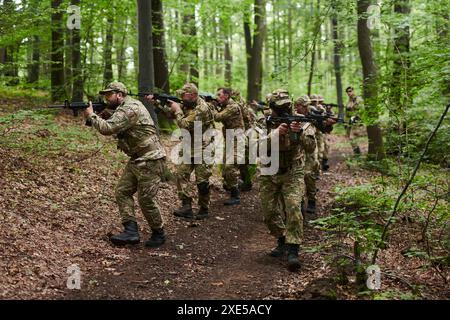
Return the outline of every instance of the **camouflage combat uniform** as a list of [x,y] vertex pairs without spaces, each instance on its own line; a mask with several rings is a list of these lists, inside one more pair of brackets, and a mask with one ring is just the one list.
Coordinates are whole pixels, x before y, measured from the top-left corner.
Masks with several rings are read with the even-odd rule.
[[[177,168],[177,186],[179,198],[185,203],[191,202],[194,195],[194,188],[191,184],[190,179],[191,173],[195,171],[195,181],[198,191],[198,204],[200,208],[208,209],[210,202],[210,192],[209,179],[212,174],[212,165],[204,163],[204,158],[201,164],[195,164],[193,156],[197,154],[202,155],[205,148],[212,142],[212,138],[206,138],[203,136],[201,145],[197,146],[194,143],[194,121],[200,121],[202,124],[202,132],[204,133],[209,129],[214,129],[214,111],[202,98],[198,97],[194,108],[182,111],[175,113],[176,121],[180,128],[188,130],[191,135],[191,164],[180,164]],[[195,85],[187,84],[177,93],[181,94],[190,92],[193,93],[199,93]]]
[[[324,134],[320,130],[316,130],[316,137],[318,153],[318,159],[319,163],[322,161],[324,153]],[[325,113],[326,111],[324,107],[319,104],[318,99],[318,95],[314,94],[310,97],[312,103],[312,107],[317,111],[321,113]],[[319,169],[320,171],[320,166]]]
[[[305,152],[305,170],[304,181],[306,190],[305,191],[305,195],[308,201],[308,213],[315,213],[315,203],[317,190],[316,186],[316,182],[319,178],[320,164],[318,158],[318,150],[316,136],[317,138],[317,131],[319,131],[313,123],[310,123],[309,127],[304,131],[304,135],[308,136],[308,140],[314,144],[314,148],[306,149]],[[296,100],[296,105],[300,104],[307,107],[308,114],[311,109],[309,96],[305,95]]]
[[[224,140],[226,137],[226,129],[241,129],[243,133],[245,128],[243,119],[242,110],[240,106],[231,98],[230,98],[220,112],[216,112],[214,116],[214,120],[223,124],[223,132]],[[233,163],[229,164],[226,163],[226,152],[224,152],[224,162],[223,175],[225,183],[226,188],[230,189],[234,188],[238,188],[239,166],[237,163],[238,156],[237,151],[237,140],[234,143],[233,157],[234,159]]]
[[[249,151],[248,140],[246,144],[245,155],[245,164],[239,164],[240,177],[243,182],[241,187],[242,191],[247,191],[251,190],[252,186],[252,181],[253,175],[256,170],[256,164],[249,164]],[[257,117],[251,106],[246,103],[238,91],[234,91],[232,97],[240,107],[244,123],[244,127],[246,132],[255,126],[256,119]]]
[[[301,199],[303,198],[305,189],[304,185],[305,155],[305,150],[313,151],[315,146],[315,141],[309,129],[310,123],[303,124],[303,133],[297,133],[298,139],[292,140],[290,134],[284,135],[278,135],[275,127],[268,127],[269,132],[268,140],[279,137],[279,168],[277,173],[273,175],[260,175],[260,194],[265,223],[272,235],[278,238],[278,247],[270,254],[277,257],[282,250],[286,244],[288,248],[288,263],[293,259],[290,255],[295,253],[297,261],[294,265],[298,265],[298,248],[303,238],[303,220],[300,207]],[[271,98],[271,102],[283,106],[290,102],[288,92],[280,89],[273,92]],[[292,106],[290,103],[287,111],[292,114]],[[268,147],[270,151],[270,143]],[[274,251],[278,251],[275,255]]]
[[[349,122],[352,117],[358,116],[359,109],[363,104],[363,99],[359,96],[355,95],[351,97],[350,97],[348,102],[346,106],[345,119],[346,122]],[[346,128],[346,133],[347,139],[349,139],[351,145],[355,153],[360,153],[360,150],[355,138],[353,125],[347,125]]]
[[127,154],[130,158],[118,183],[115,192],[116,200],[118,204],[122,222],[136,221],[133,194],[138,192],[138,202],[145,217],[152,230],[163,228],[163,220],[155,200],[165,165],[165,151],[156,132],[156,127],[148,111],[141,102],[125,95],[124,101],[117,108],[109,119],[105,120],[95,114],[90,115],[89,120],[94,128],[104,135],[114,135],[118,140],[118,148]]

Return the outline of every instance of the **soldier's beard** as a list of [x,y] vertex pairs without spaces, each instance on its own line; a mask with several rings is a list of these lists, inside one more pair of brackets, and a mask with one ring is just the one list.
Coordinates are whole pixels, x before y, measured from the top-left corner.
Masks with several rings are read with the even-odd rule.
[[120,104],[117,98],[116,99],[115,101],[108,101],[108,104],[107,102],[109,109],[115,110],[116,108],[117,110],[117,108]]

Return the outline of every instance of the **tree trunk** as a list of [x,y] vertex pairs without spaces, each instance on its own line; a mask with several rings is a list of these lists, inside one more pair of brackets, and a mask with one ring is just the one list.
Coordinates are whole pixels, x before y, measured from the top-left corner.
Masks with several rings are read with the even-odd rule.
[[333,12],[331,20],[332,28],[332,34],[334,49],[334,69],[336,81],[337,99],[337,103],[339,106],[339,117],[342,118],[344,117],[343,98],[342,86],[341,63],[341,48],[342,46],[339,37],[339,32],[337,15],[336,0],[333,0],[332,4],[333,6]]
[[51,36],[52,40],[51,47],[52,48],[51,55],[51,96],[52,102],[63,101],[65,97],[64,84],[64,36],[62,22],[63,12],[60,7],[63,2],[62,0],[51,0],[51,6],[52,10],[51,19]]
[[[80,29],[75,28],[71,30],[72,34],[72,54],[71,52],[72,60],[72,74],[73,84],[72,97],[72,101],[83,101],[84,86],[82,66],[81,63],[81,42]],[[71,0],[71,4],[79,6],[80,4],[80,0]]]
[[254,21],[255,29],[253,33],[253,39],[251,40],[249,21],[244,18],[244,31],[246,39],[247,61],[248,78],[247,89],[247,97],[249,101],[256,100],[260,100],[262,85],[262,55],[263,43],[265,28],[265,0],[255,0],[254,7]]
[[[109,15],[107,19],[106,35],[106,39],[104,47],[104,53],[103,57],[104,63],[103,84],[106,88],[106,86],[113,81],[112,55],[113,37],[114,20],[113,15],[114,17],[114,12],[109,12]],[[112,8],[109,10],[113,10]]]
[[377,92],[377,70],[373,56],[373,52],[367,20],[367,10],[370,4],[370,0],[357,0],[357,5],[358,21],[357,25],[358,41],[358,45],[363,71],[363,84],[366,113],[369,117],[370,123],[367,128],[369,147],[368,153],[369,157],[378,160],[382,159],[385,155],[383,145],[382,133],[380,127],[376,123],[378,120],[378,113],[376,107],[371,107],[371,104],[376,104]]
[[288,41],[288,74],[289,80],[291,79],[292,71],[292,58],[293,40],[292,19],[292,5],[291,0],[288,0],[288,19],[287,23]]
[[117,54],[117,58],[118,80],[121,81],[125,81],[122,79],[125,79],[127,75],[127,54],[126,56],[127,42],[128,29],[129,27],[128,20],[126,17],[121,25],[123,25],[123,32],[119,41],[119,46]]
[[402,16],[402,20],[399,25],[394,28],[394,66],[391,89],[391,97],[392,101],[391,105],[396,113],[395,118],[399,119],[398,128],[399,133],[404,132],[406,125],[404,115],[409,102],[408,81],[410,64],[409,54],[410,48],[410,38],[409,23],[405,23],[404,19],[408,19],[411,11],[410,7],[409,0],[396,0],[394,4],[394,12],[397,14]]
[[69,98],[72,94],[73,81],[72,76],[72,69],[71,67],[72,63],[72,59],[71,55],[72,51],[72,36],[70,31],[66,28],[63,29],[64,33],[64,44],[65,42],[64,49],[64,88],[65,96]]
[[190,16],[189,21],[190,19],[190,37],[189,41],[192,42],[190,46],[190,56],[191,60],[190,65],[190,82],[195,84],[198,88],[199,84],[199,71],[198,50],[197,31],[196,26],[195,13]]
[[[137,0],[138,13],[139,53],[139,64],[138,87],[139,92],[152,92],[155,86],[154,77],[153,49],[152,28],[152,13],[151,0]],[[143,98],[141,100],[149,111],[154,122],[159,131],[157,116],[152,105]]]
[[311,53],[311,59],[309,75],[307,87],[308,96],[310,96],[312,93],[312,83],[314,72],[315,63],[316,57],[316,42],[314,39],[313,47]]
[[169,93],[170,90],[169,75],[166,53],[164,35],[164,24],[163,5],[161,0],[152,0],[152,7],[153,37],[153,49],[154,61],[155,83],[155,87],[161,90],[166,93]]
[[231,24],[228,20],[225,24],[223,20],[221,25],[225,25],[222,35],[224,36],[225,40],[224,54],[225,70],[224,78],[225,82],[225,86],[230,87],[231,87],[232,83],[232,64],[231,43],[231,39],[230,39],[232,34],[231,29]]
[[31,55],[31,59],[30,63],[28,67],[28,75],[27,82],[31,84],[35,83],[39,80],[40,60],[40,37],[36,35],[32,37],[31,51],[32,49]]

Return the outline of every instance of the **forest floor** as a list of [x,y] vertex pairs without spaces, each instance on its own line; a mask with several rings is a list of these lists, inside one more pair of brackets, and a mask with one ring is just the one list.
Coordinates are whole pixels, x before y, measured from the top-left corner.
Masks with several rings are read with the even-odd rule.
[[[305,221],[305,239],[300,254],[302,266],[296,274],[286,270],[286,258],[272,258],[267,254],[277,241],[269,234],[263,222],[257,182],[251,192],[242,193],[240,206],[226,207],[221,203],[229,196],[222,190],[217,171],[212,180],[211,218],[201,221],[188,221],[176,218],[171,214],[179,205],[174,182],[163,182],[157,198],[166,224],[167,242],[158,249],[146,249],[142,243],[136,246],[114,247],[108,240],[109,236],[121,230],[117,207],[114,202],[114,188],[127,159],[116,150],[112,139],[103,137],[84,127],[81,120],[67,115],[60,115],[53,119],[43,116],[8,125],[1,130],[0,155],[0,298],[7,299],[366,299],[370,295],[358,295],[353,282],[340,286],[335,280],[335,273],[322,253],[307,249],[320,244],[326,235]],[[411,240],[400,228],[390,247],[380,253],[379,264],[383,270],[393,270],[396,276],[383,277],[381,298],[449,299],[450,295],[448,287],[432,269],[426,268],[420,258],[406,258],[400,253]],[[332,146],[330,170],[322,174],[318,186],[318,216],[329,215],[334,201],[334,187],[338,185],[357,185],[367,181],[372,173],[360,169],[350,168],[345,161],[351,151],[343,136],[333,135],[329,138]],[[81,269],[81,290],[67,290],[68,269],[74,263]],[[140,211],[136,210],[142,241],[147,239],[149,231]],[[165,136],[164,142],[168,151],[173,143]],[[0,110],[0,118],[9,113]]]

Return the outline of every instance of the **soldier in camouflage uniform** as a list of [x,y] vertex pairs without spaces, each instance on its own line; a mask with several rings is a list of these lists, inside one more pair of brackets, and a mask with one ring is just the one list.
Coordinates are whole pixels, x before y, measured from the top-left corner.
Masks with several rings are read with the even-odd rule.
[[193,156],[197,153],[203,155],[203,151],[213,140],[203,136],[201,145],[195,145],[194,132],[194,121],[199,121],[202,125],[202,132],[204,133],[208,130],[214,128],[214,110],[203,99],[199,97],[197,87],[191,83],[186,83],[181,90],[177,91],[183,101],[183,111],[178,103],[171,102],[170,107],[175,115],[178,126],[189,131],[191,135],[191,164],[182,164],[177,167],[177,181],[178,195],[182,202],[182,207],[174,211],[175,216],[191,219],[194,217],[192,209],[193,187],[190,182],[191,173],[195,171],[195,181],[198,192],[198,199],[199,211],[197,212],[196,219],[203,219],[209,217],[210,191],[209,179],[212,174],[212,165],[205,163],[203,158],[201,164],[195,164]]
[[[271,176],[260,175],[260,194],[264,216],[264,220],[271,234],[277,238],[277,247],[271,251],[270,255],[276,257],[282,256],[287,250],[288,254],[288,270],[295,271],[301,266],[298,257],[299,246],[303,238],[303,221],[300,206],[301,199],[304,195],[304,151],[312,152],[315,147],[315,142],[311,135],[309,122],[305,124],[294,122],[289,125],[284,123],[276,127],[268,127],[269,133],[268,140],[279,139],[279,168],[277,173]],[[280,89],[273,92],[270,98],[270,106],[273,116],[293,113],[292,102],[287,91]],[[264,122],[259,122],[260,126],[264,126]]]
[[135,207],[133,195],[138,192],[138,202],[145,217],[152,231],[150,239],[144,244],[148,247],[157,247],[165,243],[165,233],[163,227],[163,221],[158,206],[154,200],[158,191],[165,164],[165,151],[157,134],[155,125],[148,111],[141,102],[128,96],[126,86],[119,82],[113,82],[107,86],[105,90],[99,92],[104,95],[110,108],[116,110],[107,121],[95,114],[91,104],[85,111],[85,116],[95,129],[104,135],[114,135],[118,140],[118,148],[127,154],[130,158],[116,187],[115,194],[124,228],[123,232],[110,238],[113,244],[120,245],[140,243],[140,239],[135,214]]
[[[244,135],[244,122],[241,107],[231,98],[232,90],[228,88],[219,88],[217,92],[217,99],[221,112],[215,111],[214,120],[223,124],[222,130],[224,138],[226,137],[226,130],[231,129],[236,130],[241,129]],[[224,164],[223,173],[225,188],[230,191],[231,195],[230,199],[224,202],[225,205],[235,205],[240,203],[240,195],[238,179],[239,175],[239,166],[237,162],[239,156],[246,156],[244,155],[238,155],[238,142],[235,141],[233,153],[233,163],[226,163],[226,152],[224,152]],[[246,137],[241,136],[238,140]]]
[[[328,171],[329,167],[328,161],[329,157],[330,147],[328,139],[330,131],[332,130],[330,126],[334,125],[337,121],[328,118],[327,123],[330,129],[329,133],[328,131],[324,133],[324,138],[323,142],[324,142],[323,152],[321,164],[323,172],[324,171]],[[324,99],[323,95],[318,95],[319,105],[322,106],[325,115],[332,117],[334,117],[334,113],[332,112],[331,108],[326,107],[323,107]]]
[[[255,124],[256,118],[256,114],[250,105],[247,104],[241,96],[239,91],[233,89],[232,95],[232,99],[240,106],[243,118],[245,130],[246,131],[252,128]],[[249,151],[248,144],[246,144],[245,164],[239,164],[240,177],[243,182],[240,187],[240,191],[248,191],[252,190],[252,180],[253,174],[257,166],[253,164],[249,164]]]
[[[307,212],[311,214],[315,214],[316,208],[316,192],[317,194],[316,182],[318,178],[318,174],[320,165],[318,159],[318,151],[316,137],[316,132],[318,129],[311,123],[309,127],[308,134],[310,134],[309,140],[314,141],[315,146],[313,150],[305,150],[305,171],[304,180],[306,188],[305,194],[307,199]],[[307,95],[299,97],[295,102],[295,107],[297,114],[302,115],[307,115],[310,111],[310,105],[311,101]],[[302,205],[303,208],[303,202]]]
[[[363,99],[359,96],[357,96],[355,92],[353,87],[348,87],[346,90],[349,100],[346,106],[345,121],[350,123],[355,117],[359,118],[358,114],[359,108],[363,106]],[[361,151],[355,139],[353,125],[346,125],[346,135],[349,140],[352,147],[355,155],[360,155]]]
[[[320,130],[316,130],[316,137],[318,152],[318,157],[319,163],[321,163],[323,158],[324,150],[324,135]],[[320,105],[319,102],[319,97],[317,94],[313,94],[310,96],[311,104],[311,109],[312,109],[320,113],[324,113],[326,112],[325,108]],[[320,166],[319,169],[320,171]]]

